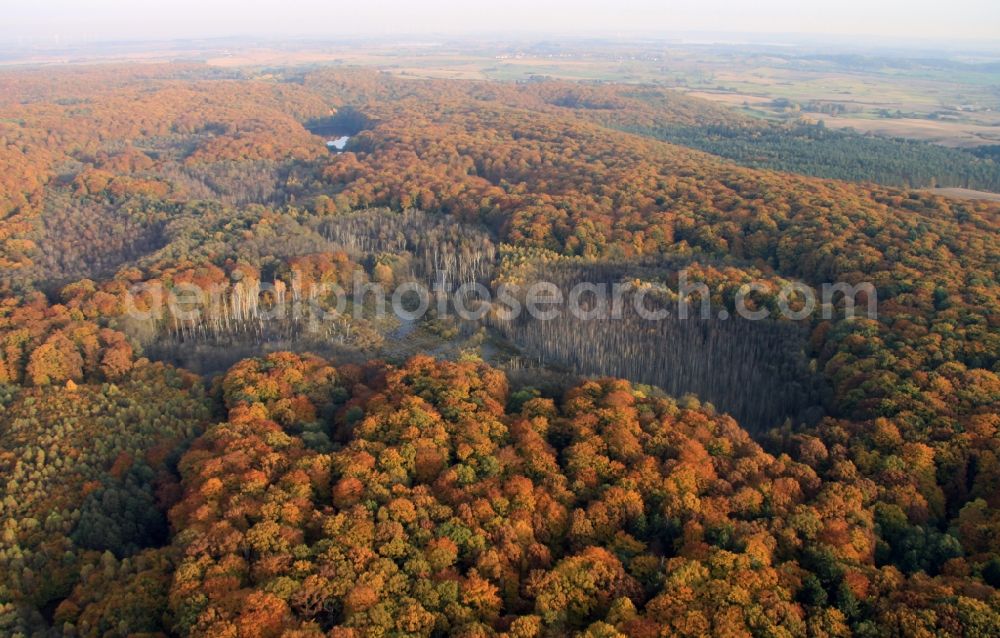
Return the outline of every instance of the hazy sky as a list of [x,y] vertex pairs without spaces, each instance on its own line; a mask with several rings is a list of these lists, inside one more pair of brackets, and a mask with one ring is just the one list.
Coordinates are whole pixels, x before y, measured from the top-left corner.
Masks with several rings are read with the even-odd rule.
[[460,0],[193,0],[0,0],[0,36],[9,39],[62,41],[226,36],[233,35],[324,36],[398,33],[417,34],[452,34],[478,32],[544,32],[566,34],[591,32],[675,32],[690,31],[774,33],[821,33],[835,35],[883,35],[898,38],[948,40],[1000,40],[1000,0],[833,0],[821,3],[814,0],[617,0],[599,2],[591,0],[494,0],[490,1]]

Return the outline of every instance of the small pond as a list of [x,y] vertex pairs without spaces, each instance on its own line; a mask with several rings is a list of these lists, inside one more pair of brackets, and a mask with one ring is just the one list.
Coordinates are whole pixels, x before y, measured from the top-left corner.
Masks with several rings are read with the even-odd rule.
[[342,152],[345,148],[347,143],[351,138],[351,136],[342,136],[337,138],[328,140],[325,145],[332,151],[338,152]]

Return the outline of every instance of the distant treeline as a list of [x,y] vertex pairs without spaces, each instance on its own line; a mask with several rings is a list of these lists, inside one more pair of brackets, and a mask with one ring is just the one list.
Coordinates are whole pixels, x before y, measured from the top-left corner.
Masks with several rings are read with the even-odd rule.
[[989,191],[1000,191],[1000,165],[995,154],[948,148],[920,141],[863,135],[855,132],[830,130],[821,124],[796,123],[785,125],[746,126],[719,124],[696,126],[670,124],[658,127],[631,128],[630,131],[715,154],[749,167],[770,169],[851,181],[869,181],[897,187],[958,187]]

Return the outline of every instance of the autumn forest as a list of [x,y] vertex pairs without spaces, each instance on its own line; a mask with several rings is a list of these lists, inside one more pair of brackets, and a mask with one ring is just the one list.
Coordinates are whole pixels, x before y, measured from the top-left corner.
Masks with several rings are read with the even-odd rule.
[[[393,636],[632,637],[988,638],[1000,631],[1000,202],[944,197],[930,186],[1000,189],[997,159],[924,143],[770,122],[656,84],[572,81],[541,77],[516,82],[414,78],[368,69],[318,65],[259,68],[150,63],[11,68],[0,71],[0,637],[376,638]],[[681,271],[713,316],[647,325],[633,308],[617,319],[545,321],[507,315],[480,299],[480,318],[462,318],[436,307],[417,320],[385,314],[368,295],[334,310],[333,287],[435,284],[450,292],[473,284],[491,292],[545,280],[564,293],[580,282],[625,284],[656,308],[685,299]],[[790,283],[810,291],[836,281],[869,292],[831,297],[828,312],[788,319],[780,289]],[[156,304],[156,297],[195,288],[220,291],[198,314]],[[742,304],[760,313],[760,321],[737,319]],[[878,312],[851,317],[854,302]]]

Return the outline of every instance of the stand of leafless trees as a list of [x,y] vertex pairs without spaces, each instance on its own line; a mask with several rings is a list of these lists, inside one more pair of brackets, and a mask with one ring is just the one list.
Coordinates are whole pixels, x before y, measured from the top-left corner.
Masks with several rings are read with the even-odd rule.
[[450,289],[464,284],[488,279],[495,265],[497,254],[496,246],[486,231],[460,224],[441,216],[431,215],[419,210],[411,209],[399,213],[384,209],[370,209],[324,218],[317,229],[329,241],[353,256],[387,253],[409,257],[410,263],[409,276],[429,282],[443,276],[445,285]]
[[290,170],[288,162],[280,163],[267,160],[246,161],[240,162],[230,160],[186,165],[180,162],[169,163],[159,172],[190,199],[215,200],[229,206],[242,206],[253,203],[262,204],[280,203],[284,198],[281,179],[283,172]]
[[[539,363],[563,366],[579,374],[621,377],[637,382],[659,386],[674,397],[691,393],[733,416],[752,432],[780,424],[786,419],[815,419],[822,399],[822,386],[817,376],[810,371],[808,358],[805,354],[806,328],[788,321],[702,318],[694,307],[685,320],[680,318],[676,306],[665,305],[671,316],[653,321],[641,316],[627,295],[619,319],[603,313],[594,318],[580,318],[565,310],[556,320],[534,319],[526,311],[508,320],[498,313],[491,313],[490,321],[497,330]],[[565,297],[572,282],[584,279],[583,269],[560,282]]]
[[[439,280],[450,290],[465,283],[488,281],[495,266],[497,250],[486,231],[454,223],[413,209],[399,214],[385,209],[371,209],[328,217],[306,226],[288,220],[275,222],[276,235],[259,245],[254,241],[243,242],[237,249],[251,262],[283,263],[286,259],[307,254],[345,252],[356,263],[370,262],[387,253],[399,259],[403,278],[432,284]],[[348,347],[369,348],[380,344],[382,337],[369,321],[358,317],[353,306],[338,314],[328,312],[334,304],[317,286],[297,280],[294,270],[275,266],[277,274],[269,284],[249,277],[199,298],[196,312],[170,312],[169,308],[142,331],[159,341],[180,344],[208,343],[224,346],[315,340]],[[179,310],[190,310],[183,292],[179,294]],[[349,284],[342,286],[348,295],[352,292]]]

